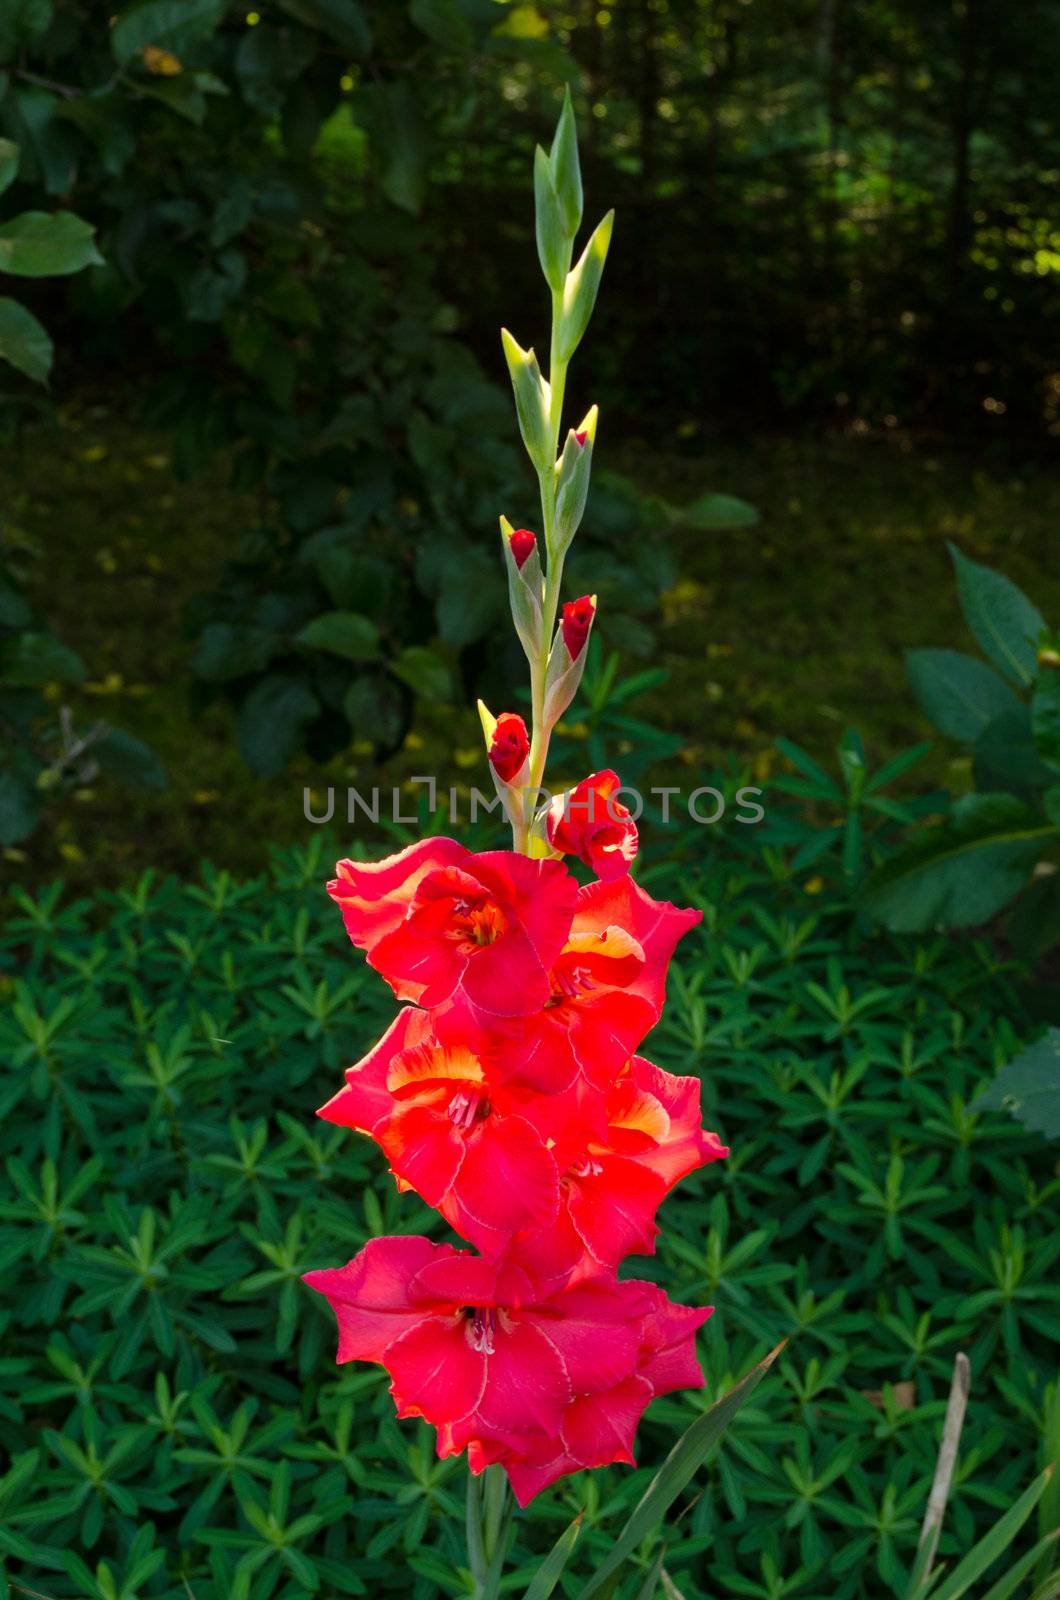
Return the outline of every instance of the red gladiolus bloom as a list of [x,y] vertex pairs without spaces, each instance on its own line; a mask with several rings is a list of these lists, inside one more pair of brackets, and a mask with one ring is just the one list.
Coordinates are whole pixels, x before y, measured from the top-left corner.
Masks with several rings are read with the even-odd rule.
[[595,615],[596,605],[592,596],[585,596],[563,605],[561,626],[563,639],[572,662],[577,659],[581,652],[589,635]]
[[508,850],[475,854],[452,839],[426,839],[379,863],[340,862],[328,890],[340,906],[351,941],[366,951],[368,962],[385,978],[398,998],[434,1008],[459,991],[484,1013],[514,1015],[531,1012],[545,1004],[551,991],[547,971],[567,940],[578,887],[560,862],[535,860]]
[[[605,1092],[662,1014],[667,966],[679,939],[701,920],[701,913],[655,900],[628,877],[581,887],[568,941],[550,969],[550,999],[541,1011],[495,1024],[492,1065],[504,1081],[540,1093],[557,1093],[580,1082],[588,1091]],[[599,1130],[591,1100],[583,1098],[583,1114],[589,1127]]]
[[531,530],[523,528],[514,530],[509,537],[509,544],[517,569],[521,570],[524,565],[536,548],[536,537]]
[[550,1226],[556,1219],[559,1201],[559,1175],[548,1135],[562,1116],[561,1103],[544,1096],[529,1117],[517,1101],[491,1082],[482,1054],[488,1043],[465,1012],[452,1009],[434,1021],[423,1012],[405,1007],[379,1044],[346,1074],[347,1084],[317,1113],[325,1119],[366,1133],[379,1144],[400,1184],[414,1189],[461,1234],[489,1256],[503,1253],[516,1231]]
[[710,1309],[673,1306],[654,1285],[601,1277],[555,1295],[542,1294],[530,1275],[514,1264],[494,1264],[420,1237],[374,1239],[344,1268],[310,1272],[304,1280],[329,1300],[339,1324],[338,1362],[354,1359],[378,1362],[388,1370],[399,1417],[421,1417],[438,1429],[438,1452],[443,1457],[468,1449],[472,1471],[501,1461],[522,1504],[562,1473],[615,1460],[631,1461],[632,1436],[641,1412],[655,1395],[703,1382],[694,1354],[694,1336]]
[[559,1216],[554,1224],[514,1237],[511,1255],[540,1282],[561,1286],[615,1267],[629,1254],[654,1253],[655,1213],[671,1188],[692,1170],[729,1154],[715,1134],[701,1128],[699,1079],[671,1075],[641,1057],[634,1056],[605,1098],[603,1110],[604,1129],[599,1137],[588,1137],[579,1150],[565,1154],[566,1169],[561,1175]]
[[528,757],[530,745],[525,720],[517,714],[502,713],[495,725],[488,756],[493,769],[500,781],[509,784],[518,776]]
[[638,849],[638,830],[628,808],[615,798],[622,786],[616,772],[606,769],[583,780],[571,791],[554,799],[547,815],[547,831],[549,842],[556,851],[577,856],[604,880],[627,874]]

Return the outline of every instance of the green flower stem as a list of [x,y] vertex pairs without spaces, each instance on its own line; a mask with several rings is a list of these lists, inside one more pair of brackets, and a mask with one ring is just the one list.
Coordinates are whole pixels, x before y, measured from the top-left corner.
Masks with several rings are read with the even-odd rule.
[[[550,737],[544,722],[544,694],[547,666],[558,614],[564,559],[554,551],[556,489],[554,465],[538,473],[546,560],[546,570],[540,650],[537,660],[531,664],[532,718],[529,781],[532,792],[542,785]],[[562,292],[553,291],[549,374],[551,455],[554,461],[558,453],[568,363],[559,355],[559,334],[563,300]],[[528,825],[525,821],[515,841],[517,850],[528,852]]]
[[473,1584],[473,1600],[497,1600],[506,1556],[514,1507],[503,1469],[498,1466],[489,1466],[479,1478],[468,1469],[466,1522],[469,1565]]

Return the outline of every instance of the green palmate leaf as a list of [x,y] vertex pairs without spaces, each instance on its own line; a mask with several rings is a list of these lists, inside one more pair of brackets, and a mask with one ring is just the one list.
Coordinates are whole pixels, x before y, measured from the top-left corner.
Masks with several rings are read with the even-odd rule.
[[542,1563],[525,1593],[524,1600],[548,1600],[559,1581],[579,1538],[583,1517],[581,1513],[566,1528]]
[[553,182],[562,208],[565,230],[572,240],[576,234],[581,222],[583,206],[583,196],[578,149],[577,130],[569,87],[564,88],[564,100],[550,152],[550,163]]
[[535,221],[536,239],[539,259],[546,281],[556,293],[562,292],[570,265],[571,255],[571,240],[565,229],[563,213],[554,184],[549,159],[542,147],[536,146],[534,162]]
[[1040,757],[1049,767],[1060,770],[1060,670],[1051,666],[1042,666],[1031,701],[1031,722],[1034,744]]
[[943,734],[962,741],[975,742],[994,718],[1007,714],[1020,715],[1022,703],[1004,681],[988,666],[975,658],[948,649],[917,649],[907,651],[905,658],[908,677],[915,696],[924,713]]
[[27,277],[42,277],[71,274],[90,264],[101,263],[102,259],[94,243],[94,227],[72,213],[66,212],[53,213],[27,212],[0,226],[0,272]]
[[721,1438],[740,1408],[772,1366],[784,1347],[783,1342],[709,1410],[688,1428],[672,1449],[614,1542],[608,1555],[588,1583],[579,1592],[578,1600],[589,1600],[600,1592],[636,1547],[659,1523]]
[[1060,830],[1016,798],[1003,794],[969,795],[956,805],[951,819],[914,837],[912,844],[870,876],[863,892],[863,905],[894,932],[916,932],[940,926],[957,927],[972,926],[989,920],[1023,888],[1033,867],[1046,849],[1060,838]]
[[759,513],[755,507],[737,497],[713,492],[701,497],[688,506],[672,509],[672,514],[679,523],[706,531],[718,531],[733,530],[756,525],[760,519]]
[[1060,1029],[1053,1027],[1038,1042],[1022,1052],[1000,1071],[995,1079],[974,1103],[974,1110],[1007,1109],[1023,1125],[1050,1138],[1060,1137]]
[[81,683],[86,675],[85,664],[78,655],[49,633],[24,633],[0,642],[0,682],[16,687],[30,687],[52,682],[74,684]]
[[18,302],[6,297],[0,297],[0,356],[27,376],[39,382],[45,382],[52,366],[53,344],[46,331],[32,314]]
[[1044,619],[1027,597],[1004,575],[970,560],[951,544],[949,548],[956,570],[960,603],[968,625],[986,655],[1003,674],[1019,687],[1029,687],[1036,674],[1037,641],[1045,626]]
[[214,33],[220,24],[226,9],[225,0],[145,0],[121,13],[110,29],[111,48],[116,61],[123,65],[148,46],[169,50],[179,57],[181,53]]
[[563,291],[562,313],[559,320],[558,341],[560,359],[565,362],[572,357],[587,327],[595,304],[613,230],[614,212],[609,211],[591,235],[580,258],[567,277]]
[[299,643],[340,656],[351,661],[364,661],[377,659],[379,654],[379,635],[375,624],[366,617],[354,612],[330,611],[312,619],[296,636]]
[[0,193],[5,192],[17,175],[20,157],[20,152],[17,144],[7,138],[0,138]]
[[[931,1600],[959,1600],[994,1562],[1004,1554],[1031,1514],[1046,1488],[1053,1469],[1048,1467],[1019,1498],[1005,1515],[1001,1517],[991,1530],[968,1554],[939,1586],[930,1590]],[[920,1600],[918,1596],[909,1599]]]

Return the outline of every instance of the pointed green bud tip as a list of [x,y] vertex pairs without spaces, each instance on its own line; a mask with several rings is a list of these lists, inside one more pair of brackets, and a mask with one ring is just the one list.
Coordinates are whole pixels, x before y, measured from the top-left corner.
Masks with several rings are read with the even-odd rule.
[[488,750],[492,744],[497,724],[497,720],[490,712],[482,699],[478,699],[476,703],[487,749]]
[[576,234],[581,221],[583,206],[583,195],[578,152],[577,131],[569,85],[564,89],[564,100],[550,152],[550,162],[553,182],[562,212],[565,229],[571,239]]

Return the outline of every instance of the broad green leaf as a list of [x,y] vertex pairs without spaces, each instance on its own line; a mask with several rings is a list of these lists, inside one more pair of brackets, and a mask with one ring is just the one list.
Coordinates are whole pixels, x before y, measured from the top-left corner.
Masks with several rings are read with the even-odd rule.
[[551,1550],[542,1563],[525,1593],[524,1600],[548,1600],[563,1573],[580,1535],[583,1515],[579,1513],[559,1537]]
[[322,33],[358,57],[368,55],[373,40],[361,0],[279,0],[279,9],[297,21]]
[[937,729],[948,737],[967,742],[975,742],[994,718],[1005,714],[1020,713],[1022,704],[1005,682],[986,664],[973,657],[949,649],[917,649],[907,651],[905,655],[907,674],[915,696],[922,710]]
[[706,1413],[693,1422],[673,1447],[628,1520],[616,1537],[608,1554],[588,1583],[579,1591],[578,1600],[589,1600],[600,1593],[611,1576],[617,1572],[631,1553],[665,1516],[674,1501],[687,1485],[716,1445],[743,1404],[760,1382],[784,1348],[781,1343]]
[[687,506],[674,508],[672,513],[677,521],[682,525],[707,531],[735,530],[756,525],[760,519],[759,513],[755,507],[735,496],[711,492],[702,496]]
[[306,725],[318,715],[320,708],[318,700],[305,682],[273,673],[266,677],[251,691],[240,710],[237,727],[239,747],[249,766],[261,776],[270,777],[280,773],[296,752]]
[[168,786],[165,770],[158,758],[148,745],[123,730],[111,729],[102,740],[92,745],[90,754],[104,774],[134,787],[152,790],[163,790]]
[[17,845],[30,836],[38,823],[43,805],[43,794],[23,777],[7,768],[0,768],[0,847]]
[[1029,687],[1036,675],[1038,638],[1045,628],[1044,619],[1027,597],[1004,575],[966,557],[951,543],[949,549],[956,571],[960,603],[968,625],[986,655],[1003,674],[1019,687]]
[[101,263],[102,259],[94,243],[94,227],[71,212],[44,213],[26,212],[0,226],[0,272],[27,277],[47,277],[75,273],[88,265]]
[[259,673],[265,668],[281,642],[277,635],[249,625],[234,623],[210,623],[204,627],[191,660],[192,672],[205,680],[222,682]]
[[48,29],[52,22],[54,11],[53,0],[4,0],[0,7],[0,62],[8,63],[25,47],[31,44]]
[[427,646],[409,646],[389,664],[391,671],[411,688],[419,696],[430,701],[442,701],[451,700],[453,696],[452,676],[446,662]]
[[1027,1520],[1048,1484],[1053,1469],[1047,1468],[1018,1499],[939,1586],[930,1591],[931,1600],[959,1600],[994,1562],[1002,1556]]
[[410,0],[409,15],[413,23],[424,33],[445,49],[459,51],[470,49],[474,41],[474,33],[470,20],[457,0]]
[[131,7],[119,15],[110,30],[111,48],[116,61],[123,66],[145,48],[151,46],[170,51],[179,58],[183,52],[212,35],[220,25],[226,9],[226,0],[145,0],[141,4]]
[[49,633],[22,633],[0,642],[0,682],[15,687],[31,687],[52,682],[74,684],[81,683],[86,675],[85,665],[78,655]]
[[976,1098],[972,1110],[1006,1109],[1029,1130],[1042,1133],[1048,1138],[1060,1138],[1060,1029],[1051,1027],[1041,1039],[1017,1056],[999,1072],[991,1084]]
[[0,138],[0,193],[5,192],[16,177],[18,170],[20,158],[20,152],[17,144],[7,138]]
[[1060,830],[1011,795],[993,794],[966,796],[945,824],[919,832],[908,847],[869,876],[863,891],[863,906],[894,932],[916,932],[938,927],[967,927],[988,921],[1024,887],[1036,862],[1060,837]]
[[6,297],[0,297],[0,356],[27,376],[39,382],[45,382],[51,369],[53,355],[53,346],[49,335],[33,315],[18,302]]
[[401,742],[407,723],[406,705],[401,690],[387,676],[376,674],[355,679],[344,696],[344,710],[355,737],[364,738],[385,749],[395,749]]
[[352,661],[365,661],[375,659],[379,656],[379,635],[375,624],[359,613],[343,611],[330,611],[312,619],[297,635],[298,642],[311,648],[325,651]]
[[1020,704],[1019,709],[1003,713],[990,721],[975,743],[973,757],[973,770],[977,789],[982,792],[994,790],[1026,797],[1031,792],[1051,782],[1052,776],[1050,769],[1044,765],[1034,745],[1029,706]]
[[1040,757],[1049,767],[1060,770],[1060,670],[1054,667],[1042,667],[1033,694],[1031,704],[1031,721],[1034,743]]

